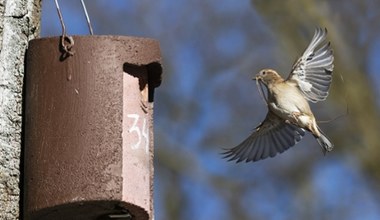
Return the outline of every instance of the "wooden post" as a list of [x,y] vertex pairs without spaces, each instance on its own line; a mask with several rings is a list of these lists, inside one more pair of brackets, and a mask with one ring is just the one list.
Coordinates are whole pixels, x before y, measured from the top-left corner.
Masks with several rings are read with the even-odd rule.
[[32,40],[27,53],[25,111],[25,173],[24,178],[25,190],[25,219],[82,219],[153,219],[153,199],[152,195],[153,175],[153,100],[154,88],[160,85],[162,68],[160,62],[160,52],[158,42],[150,39],[121,36],[74,36],[74,56],[62,56],[59,46],[60,39],[57,37]]

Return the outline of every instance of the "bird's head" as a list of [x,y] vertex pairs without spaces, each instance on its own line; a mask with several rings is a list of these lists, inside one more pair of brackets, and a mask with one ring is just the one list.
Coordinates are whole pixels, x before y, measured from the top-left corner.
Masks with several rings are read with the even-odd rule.
[[252,79],[254,80],[258,80],[262,82],[266,85],[280,81],[283,81],[282,77],[274,70],[270,69],[263,69]]

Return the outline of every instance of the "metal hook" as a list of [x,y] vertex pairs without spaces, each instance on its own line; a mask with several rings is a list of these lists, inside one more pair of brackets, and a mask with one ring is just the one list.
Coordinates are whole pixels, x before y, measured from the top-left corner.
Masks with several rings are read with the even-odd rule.
[[86,18],[89,30],[91,35],[93,35],[93,31],[90,19],[88,15],[87,10],[85,5],[84,0],[81,0],[82,5]]
[[[61,44],[62,45],[60,45],[64,52],[64,57],[70,56],[74,55],[74,51],[72,51],[72,47],[74,46],[74,41],[72,37],[67,35],[66,32],[65,24],[64,23],[60,8],[57,0],[55,0],[55,2],[57,10],[61,25],[62,29]],[[67,45],[66,43],[67,41]]]

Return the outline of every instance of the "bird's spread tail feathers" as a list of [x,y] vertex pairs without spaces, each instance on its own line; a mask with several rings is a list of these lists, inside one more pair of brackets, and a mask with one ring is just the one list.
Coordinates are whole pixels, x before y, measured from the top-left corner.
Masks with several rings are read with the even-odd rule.
[[327,137],[321,130],[321,129],[318,128],[320,133],[320,136],[319,137],[315,137],[319,144],[322,148],[324,154],[326,154],[326,152],[329,152],[333,150],[334,145],[332,143]]

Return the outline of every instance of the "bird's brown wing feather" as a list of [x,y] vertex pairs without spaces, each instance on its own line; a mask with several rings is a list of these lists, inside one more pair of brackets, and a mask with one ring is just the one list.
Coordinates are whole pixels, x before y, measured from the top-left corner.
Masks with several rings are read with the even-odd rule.
[[287,80],[295,82],[298,86],[308,101],[315,102],[326,100],[332,79],[333,63],[334,58],[332,49],[329,42],[324,44],[322,43],[326,40],[327,30],[325,29],[317,28],[311,42],[306,49],[301,57],[297,60],[293,66],[292,70]]
[[236,160],[236,162],[246,161],[247,162],[252,161],[252,162],[264,159],[268,157],[274,157],[277,153],[281,153],[283,152],[301,140],[305,133],[303,129],[287,123],[274,114],[269,111],[265,119],[255,130],[249,137],[236,147],[229,149],[224,152],[225,158],[229,158],[229,162],[230,161]]

